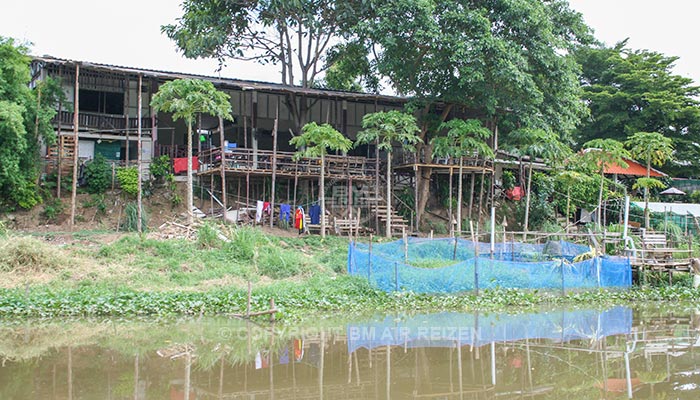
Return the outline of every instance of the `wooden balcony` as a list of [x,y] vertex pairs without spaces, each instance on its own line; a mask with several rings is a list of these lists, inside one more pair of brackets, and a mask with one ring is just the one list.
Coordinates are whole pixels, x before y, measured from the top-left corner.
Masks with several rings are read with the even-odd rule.
[[[124,116],[85,112],[79,112],[78,119],[79,127],[84,128],[95,129],[114,132],[116,134],[120,134],[125,130],[126,120]],[[61,123],[62,125],[73,126],[74,112],[65,111],[61,111],[54,119],[54,123]],[[142,130],[150,130],[152,126],[152,119],[149,117],[142,117]],[[138,120],[130,117],[127,129],[134,131],[138,128]],[[144,132],[147,134],[150,132]]]
[[[274,162],[277,176],[287,178],[316,178],[320,177],[321,167],[320,158],[304,158],[294,161],[294,153],[288,152],[274,152],[267,150],[254,151],[246,148],[237,148],[226,151],[223,158],[225,172],[230,175],[244,175],[248,174],[262,176],[271,176]],[[375,160],[361,157],[326,155],[325,177],[329,179],[373,180],[375,176]],[[222,154],[219,147],[201,152],[199,156],[199,175],[205,175],[213,173],[219,174],[222,160]]]
[[[395,170],[412,170],[414,166],[423,167],[428,167],[433,168],[435,173],[448,173],[453,169],[453,173],[457,173],[459,168],[459,158],[449,157],[442,158],[429,156],[423,154],[404,152],[397,157]],[[469,173],[473,172],[480,173],[489,173],[493,171],[493,161],[481,158],[476,155],[463,158],[463,169],[465,173]]]

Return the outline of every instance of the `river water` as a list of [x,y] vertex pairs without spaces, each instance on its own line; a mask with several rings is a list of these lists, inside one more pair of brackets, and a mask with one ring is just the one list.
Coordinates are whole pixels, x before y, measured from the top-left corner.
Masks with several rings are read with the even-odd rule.
[[546,310],[529,313],[443,313],[360,317],[347,320],[335,317],[308,320],[299,326],[247,322],[223,317],[174,320],[81,320],[0,322],[0,399],[375,399],[588,399],[621,398],[700,399],[700,313],[687,306],[664,307]]

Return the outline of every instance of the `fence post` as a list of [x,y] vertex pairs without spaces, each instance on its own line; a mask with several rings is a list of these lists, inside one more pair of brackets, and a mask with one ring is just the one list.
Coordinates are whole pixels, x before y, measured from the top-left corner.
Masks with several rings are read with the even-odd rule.
[[395,275],[395,291],[399,292],[398,274],[398,263],[396,262],[394,263]]
[[565,283],[564,264],[564,260],[563,257],[560,261],[561,277],[561,281],[562,297],[565,296]]

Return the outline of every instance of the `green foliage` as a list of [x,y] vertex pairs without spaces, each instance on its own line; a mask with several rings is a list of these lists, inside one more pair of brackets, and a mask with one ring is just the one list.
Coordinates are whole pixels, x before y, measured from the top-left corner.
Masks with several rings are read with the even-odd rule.
[[39,152],[42,143],[50,145],[55,142],[55,134],[52,125],[52,120],[56,113],[55,107],[64,97],[57,81],[48,78],[38,83],[33,89],[29,89],[30,75],[30,60],[28,56],[29,48],[14,41],[0,36],[0,166],[0,209],[13,209],[17,206],[28,210],[41,202],[37,185],[41,165]]
[[52,199],[44,203],[44,208],[42,213],[46,220],[50,222],[54,222],[57,218],[64,210],[64,206],[60,198],[53,198]]
[[135,197],[138,193],[138,171],[136,167],[119,167],[116,172],[118,182],[122,190],[129,195]]
[[508,109],[503,122],[509,126],[533,126],[566,134],[574,129],[580,118],[586,113],[585,106],[579,99],[578,67],[570,53],[577,44],[590,42],[592,37],[581,16],[562,2],[545,2],[534,0],[517,1],[463,2],[451,0],[431,1],[398,0],[376,3],[371,17],[360,26],[376,54],[376,66],[379,74],[388,78],[398,93],[423,99],[468,106],[481,111],[489,117]]
[[86,164],[84,172],[87,182],[87,189],[88,193],[97,194],[104,193],[111,185],[111,168],[102,154],[96,154],[93,160],[90,161]]
[[206,249],[219,248],[222,246],[223,242],[220,237],[220,233],[213,225],[206,223],[197,229],[197,243],[200,248]]
[[697,190],[692,192],[687,196],[688,202],[697,204],[700,203],[700,190]]
[[423,143],[418,135],[419,129],[414,116],[398,111],[393,110],[386,112],[378,112],[367,114],[363,117],[362,124],[362,129],[357,136],[356,145],[371,144],[378,142],[378,149],[389,153],[393,151],[393,143],[399,143],[407,151],[414,152],[416,143]]
[[663,189],[667,186],[661,181],[655,178],[640,177],[636,180],[632,187],[634,189],[650,189],[648,190],[657,189]]
[[[125,207],[124,213],[125,217],[125,221],[122,225],[122,229],[128,232],[134,232],[138,231],[138,205],[134,202],[129,202]],[[145,210],[142,210],[141,220],[142,222],[142,229],[144,232],[147,231],[148,216]]]
[[167,155],[162,155],[153,159],[152,159],[149,167],[149,171],[152,178],[158,181],[163,179],[172,172],[171,161],[170,157]]
[[217,90],[211,82],[197,79],[177,79],[161,85],[151,101],[151,105],[155,110],[172,113],[174,120],[184,119],[190,127],[196,114],[203,113],[221,117],[228,120],[232,120],[230,98],[226,93]]
[[328,150],[346,152],[352,148],[352,141],[328,124],[323,124],[319,125],[314,122],[310,122],[303,127],[303,133],[292,138],[289,143],[296,148],[299,149],[295,155],[296,158],[305,157],[320,157],[327,154]]
[[502,175],[502,186],[504,190],[509,190],[515,187],[516,179],[515,181],[515,176],[513,172],[509,170],[503,170]]
[[660,166],[672,158],[674,150],[673,143],[671,139],[657,132],[636,132],[630,136],[625,143],[630,149],[630,154],[635,158],[642,161],[648,168],[653,165]]
[[492,136],[492,132],[483,126],[479,120],[471,119],[467,120],[453,119],[440,125],[440,129],[445,129],[448,131],[446,136],[433,138],[431,142],[433,149],[433,157],[454,157],[456,158],[478,156],[489,159],[494,157],[494,153],[490,146],[485,141]]
[[[639,131],[658,132],[672,140],[676,151],[675,157],[683,163],[668,163],[663,169],[672,169],[687,176],[693,176],[700,165],[699,151],[694,144],[700,122],[700,109],[698,99],[699,89],[691,79],[673,73],[673,67],[678,58],[647,50],[633,50],[628,48],[626,40],[608,48],[596,47],[581,47],[574,53],[582,68],[583,99],[589,104],[591,118],[585,119],[578,131],[579,142],[583,142],[596,138],[612,138],[622,141],[629,135]],[[644,162],[646,157],[639,157]]]

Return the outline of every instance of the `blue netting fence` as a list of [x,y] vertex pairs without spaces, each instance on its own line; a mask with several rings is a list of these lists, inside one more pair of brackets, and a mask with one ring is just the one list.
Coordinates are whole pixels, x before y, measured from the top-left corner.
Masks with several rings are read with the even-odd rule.
[[616,307],[605,311],[589,310],[551,310],[546,312],[521,314],[491,313],[484,314],[444,313],[417,315],[407,318],[391,316],[379,320],[347,325],[348,351],[352,352],[360,348],[372,349],[376,347],[389,345],[409,348],[432,347],[452,347],[457,343],[479,347],[492,342],[510,342],[528,339],[546,339],[556,342],[568,342],[574,340],[599,340],[605,337],[630,333],[632,325],[632,309],[625,307]]
[[545,244],[507,243],[497,243],[492,254],[489,243],[474,243],[467,240],[450,238],[438,239],[408,238],[407,243],[402,240],[374,245],[351,242],[348,253],[348,274],[366,277],[374,286],[386,291],[410,291],[420,293],[452,293],[482,289],[507,288],[534,289],[585,289],[605,287],[627,288],[633,283],[629,259],[622,257],[598,257],[578,262],[572,262],[576,256],[589,251],[589,247],[564,241],[549,242]]

